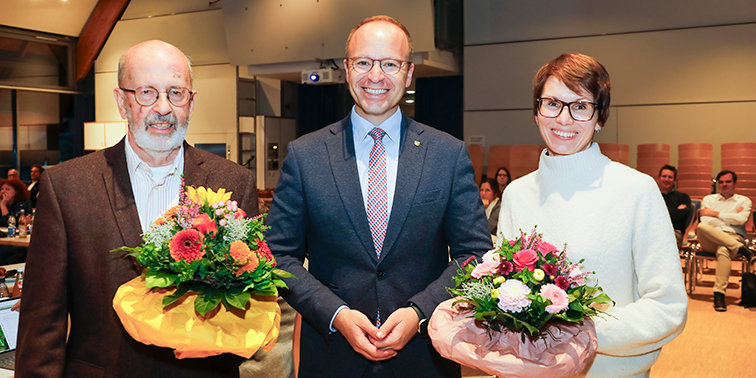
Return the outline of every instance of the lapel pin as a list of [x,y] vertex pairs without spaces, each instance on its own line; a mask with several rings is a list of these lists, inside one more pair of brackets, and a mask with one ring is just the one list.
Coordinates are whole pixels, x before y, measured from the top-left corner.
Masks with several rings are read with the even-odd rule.
[[416,146],[420,146],[420,141],[416,140],[414,142],[415,147]]

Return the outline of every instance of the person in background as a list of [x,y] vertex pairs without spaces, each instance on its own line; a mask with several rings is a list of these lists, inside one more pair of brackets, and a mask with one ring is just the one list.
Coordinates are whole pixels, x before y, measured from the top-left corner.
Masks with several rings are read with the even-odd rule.
[[683,237],[687,227],[688,218],[692,209],[690,196],[686,193],[680,192],[675,189],[675,185],[677,178],[677,171],[676,167],[669,165],[664,165],[660,170],[657,182],[667,207],[674,230],[678,248],[678,250],[682,247]]
[[16,179],[20,180],[20,176],[18,171],[15,169],[11,169],[8,171],[7,178],[12,179]]
[[506,167],[500,167],[497,171],[495,178],[499,187],[499,193],[503,193],[505,189],[511,182],[511,175]]
[[[281,269],[291,272],[296,278],[284,279],[289,287],[281,293],[302,316],[300,378],[315,377],[460,377],[460,365],[439,356],[426,333],[427,321],[439,303],[450,298],[446,288],[453,286],[452,278],[460,265],[468,258],[481,256],[492,247],[468,149],[463,142],[433,128],[414,121],[403,114],[398,106],[406,88],[410,85],[414,68],[410,35],[401,23],[387,16],[375,16],[362,21],[348,36],[345,64],[348,86],[356,105],[345,119],[291,142],[271,204],[266,237]],[[309,262],[309,271],[302,266],[305,257]]]
[[495,236],[498,222],[501,202],[500,201],[501,192],[500,192],[497,180],[487,178],[483,180],[480,186],[480,194],[485,210],[486,216],[488,221],[489,231],[491,235]]
[[31,204],[33,208],[36,208],[36,205],[39,192],[39,184],[38,186],[39,179],[44,171],[44,168],[40,165],[36,164],[32,166],[30,172],[30,176],[32,181],[27,188],[29,191]]
[[7,227],[10,215],[13,215],[17,219],[21,210],[24,210],[26,215],[31,214],[32,208],[29,199],[29,193],[25,185],[18,179],[10,179],[0,180],[0,227]]
[[718,173],[717,178],[719,193],[708,195],[702,199],[700,214],[701,219],[696,232],[699,242],[703,250],[709,252],[715,252],[717,259],[715,284],[713,288],[714,294],[713,300],[715,311],[726,312],[725,294],[731,271],[732,258],[739,256],[745,256],[749,264],[756,262],[756,254],[744,245],[744,239],[746,235],[745,224],[749,218],[752,208],[752,201],[747,197],[735,193],[737,180],[737,173],[728,170],[724,170]]
[[[122,251],[110,252],[122,246],[135,247],[142,244],[141,232],[167,210],[178,203],[183,174],[186,185],[217,190],[223,187],[249,216],[256,216],[258,202],[254,175],[247,169],[228,160],[192,147],[184,141],[196,98],[193,86],[190,61],[179,49],[165,42],[152,40],[138,44],[125,52],[118,63],[118,86],[113,92],[120,115],[129,122],[127,135],[116,145],[51,167],[42,175],[38,209],[26,264],[23,300],[21,305],[15,373],[17,378],[104,377],[206,378],[239,376],[240,357],[228,354],[213,357],[177,359],[173,350],[139,343],[126,332],[112,306],[113,297],[119,286],[141,274],[141,268]],[[268,354],[256,354],[265,377],[289,377],[293,372],[291,350],[282,338],[294,328],[292,321],[290,327],[282,327],[279,342]],[[290,307],[282,307],[282,323],[295,316]]]
[[686,321],[688,299],[685,290],[672,226],[657,184],[648,176],[607,158],[592,141],[594,134],[603,128],[609,116],[611,83],[607,69],[592,57],[580,54],[563,54],[540,68],[533,81],[533,113],[535,122],[547,147],[540,155],[538,170],[512,182],[504,193],[498,231],[499,241],[520,237],[520,230],[527,232],[537,226],[537,232],[543,233],[544,241],[556,246],[567,245],[565,252],[572,263],[582,261],[580,271],[594,272],[589,283],[598,285],[615,303],[606,309],[607,315],[594,318],[598,343],[596,357],[587,373],[587,377],[647,377],[663,346],[682,332]]

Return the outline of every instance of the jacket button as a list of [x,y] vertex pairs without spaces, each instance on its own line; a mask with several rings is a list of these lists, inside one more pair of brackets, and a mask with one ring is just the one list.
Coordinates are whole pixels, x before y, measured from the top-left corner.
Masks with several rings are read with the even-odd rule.
[[383,271],[378,271],[377,273],[377,277],[380,278],[384,278],[385,276],[385,272]]

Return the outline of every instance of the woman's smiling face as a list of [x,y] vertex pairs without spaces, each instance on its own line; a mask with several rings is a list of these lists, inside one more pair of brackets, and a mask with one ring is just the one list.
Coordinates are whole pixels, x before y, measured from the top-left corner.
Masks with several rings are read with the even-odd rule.
[[[596,129],[598,117],[595,113],[589,121],[575,121],[571,116],[568,108],[563,108],[560,114],[555,118],[547,118],[538,113],[535,119],[542,137],[548,148],[550,155],[570,155],[585,150],[589,147]],[[588,93],[576,93],[570,90],[565,84],[552,75],[546,80],[540,97],[558,100],[565,103],[578,102],[595,102],[592,95]]]

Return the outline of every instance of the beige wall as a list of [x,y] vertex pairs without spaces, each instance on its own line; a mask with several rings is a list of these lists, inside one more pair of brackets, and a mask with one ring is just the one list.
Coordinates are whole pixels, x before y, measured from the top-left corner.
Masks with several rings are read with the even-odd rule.
[[532,78],[543,64],[565,52],[581,52],[597,58],[609,71],[613,83],[611,115],[604,130],[594,138],[598,142],[630,144],[630,165],[635,166],[638,143],[666,143],[671,145],[671,164],[677,164],[677,144],[693,142],[708,142],[714,145],[714,172],[719,170],[720,143],[743,141],[756,142],[756,133],[751,131],[752,115],[756,110],[756,52],[756,6],[751,2],[735,1],[725,10],[698,0],[690,2],[688,12],[679,12],[679,7],[642,0],[637,2],[596,4],[598,8],[591,10],[592,22],[566,24],[566,20],[586,18],[575,12],[584,8],[557,5],[547,13],[539,12],[542,2],[517,3],[480,0],[465,2],[466,23],[465,72],[465,137],[484,135],[487,145],[542,143],[532,116]]

